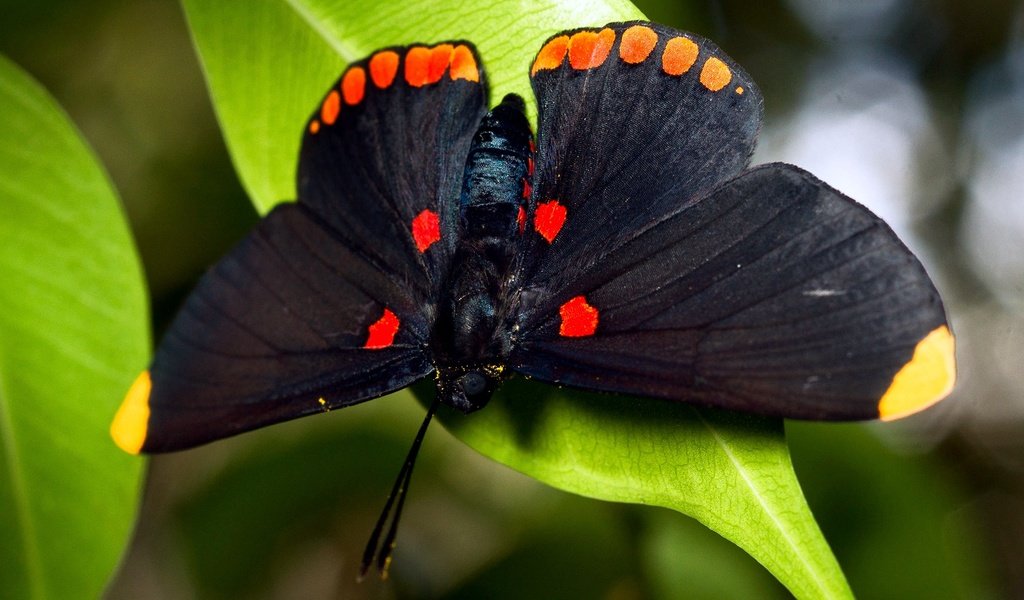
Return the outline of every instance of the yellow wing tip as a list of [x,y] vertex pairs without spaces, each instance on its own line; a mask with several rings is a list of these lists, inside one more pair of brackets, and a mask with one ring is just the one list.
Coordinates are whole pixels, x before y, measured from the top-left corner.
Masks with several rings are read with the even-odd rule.
[[913,414],[931,406],[949,395],[954,386],[956,378],[955,347],[954,337],[945,324],[933,330],[916,345],[912,358],[897,373],[879,403],[878,407],[880,419],[886,421],[895,420]]
[[110,426],[110,434],[116,444],[124,451],[133,454],[139,454],[144,444],[146,437],[150,412],[149,405],[149,400],[152,383],[148,370],[142,372],[135,380],[127,393]]

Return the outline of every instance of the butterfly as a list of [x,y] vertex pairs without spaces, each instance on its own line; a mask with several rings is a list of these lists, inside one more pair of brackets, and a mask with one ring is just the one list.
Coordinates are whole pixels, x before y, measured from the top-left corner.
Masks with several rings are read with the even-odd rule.
[[[285,420],[354,405],[433,376],[437,391],[371,539],[361,571],[374,562],[385,572],[418,446],[438,404],[467,413],[483,408],[503,380],[516,374],[552,384],[785,417],[816,420],[895,419],[923,409],[949,394],[955,379],[954,342],[939,295],[921,264],[881,219],[811,174],[787,163],[748,167],[763,115],[762,95],[747,73],[708,39],[657,24],[632,22],[560,32],[545,42],[528,69],[538,108],[536,143],[520,96],[508,95],[491,110],[485,73],[473,44],[463,41],[384,48],[348,66],[305,124],[298,164],[297,202],[280,204],[203,277],[165,334],[150,368],[136,379],[110,427],[116,443],[131,453],[179,450]],[[378,553],[384,522],[394,507],[393,522]]]

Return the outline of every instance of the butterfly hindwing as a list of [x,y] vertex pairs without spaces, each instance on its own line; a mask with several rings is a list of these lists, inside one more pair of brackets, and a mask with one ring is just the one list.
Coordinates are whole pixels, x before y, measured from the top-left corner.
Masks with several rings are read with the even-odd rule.
[[920,409],[945,395],[953,381],[952,343],[941,300],[922,266],[883,222],[867,210],[804,171],[790,165],[770,164],[749,170],[694,202],[681,201],[674,212],[634,233],[629,242],[602,255],[600,266],[578,278],[556,297],[534,300],[535,305],[552,307],[525,326],[509,366],[538,379],[589,389],[691,401],[712,406],[794,418],[847,419],[893,418]]
[[166,333],[149,371],[152,388],[148,398],[149,419],[143,450],[149,452],[181,449],[276,422],[348,405],[397,390],[433,371],[423,347],[430,326],[422,309],[423,299],[362,260],[357,253],[337,241],[320,220],[301,204],[278,206],[229,254],[204,276]]

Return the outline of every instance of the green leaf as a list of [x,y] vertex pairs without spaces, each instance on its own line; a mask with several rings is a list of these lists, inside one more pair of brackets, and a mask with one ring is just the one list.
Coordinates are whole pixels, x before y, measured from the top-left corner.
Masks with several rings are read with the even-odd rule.
[[117,449],[106,432],[119,399],[146,360],[149,344],[142,273],[118,200],[103,170],[65,114],[37,83],[0,55],[0,282],[0,462],[0,598],[94,598],[100,595],[125,546],[135,514],[142,461]]
[[[511,381],[486,410],[467,418],[443,413],[442,420],[459,437],[484,454],[561,489],[601,499],[666,506],[697,518],[753,555],[800,598],[844,598],[850,595],[845,579],[811,515],[791,467],[780,422],[704,411],[666,402],[574,393],[525,382]],[[422,0],[387,0],[370,5],[346,0],[266,0],[256,3],[183,0],[229,150],[255,205],[264,212],[277,202],[294,198],[294,178],[302,124],[346,63],[387,45],[464,38],[477,43],[492,85],[492,100],[512,91],[532,100],[527,74],[529,62],[545,38],[561,29],[643,17],[635,7],[625,1],[540,0],[460,3],[442,5]]]
[[467,418],[446,410],[444,424],[460,439],[487,456],[557,488],[598,499],[662,506],[690,515],[750,553],[799,598],[843,598],[851,596],[845,580],[807,505],[792,467],[780,420],[695,408],[684,404],[573,391],[517,379],[506,382],[487,408]]

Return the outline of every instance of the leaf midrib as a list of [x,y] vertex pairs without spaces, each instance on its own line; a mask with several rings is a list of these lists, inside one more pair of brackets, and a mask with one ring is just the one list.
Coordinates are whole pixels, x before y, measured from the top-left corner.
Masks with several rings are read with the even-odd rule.
[[822,591],[824,597],[830,597],[829,588],[825,582],[821,580],[818,571],[802,550],[799,544],[795,543],[789,531],[777,517],[775,512],[766,501],[762,494],[761,490],[749,476],[746,468],[736,459],[729,446],[721,437],[715,427],[698,411],[693,412],[711,434],[737,472],[741,477],[764,512],[771,520],[777,530],[804,566],[804,572],[810,574],[818,589]]
[[323,25],[323,24],[301,0],[280,0],[287,5],[305,22],[329,45],[334,49],[337,54],[347,62],[351,62],[357,59],[359,55],[358,51],[341,43],[341,40],[331,34]]
[[10,480],[10,490],[15,503],[17,535],[20,534],[21,544],[24,550],[24,559],[27,567],[26,572],[31,598],[40,600],[46,597],[43,569],[29,500],[26,480],[20,466],[19,454],[7,398],[9,398],[7,382],[3,369],[0,367],[0,438],[2,442]]

